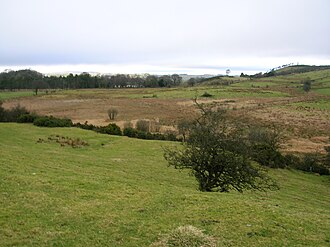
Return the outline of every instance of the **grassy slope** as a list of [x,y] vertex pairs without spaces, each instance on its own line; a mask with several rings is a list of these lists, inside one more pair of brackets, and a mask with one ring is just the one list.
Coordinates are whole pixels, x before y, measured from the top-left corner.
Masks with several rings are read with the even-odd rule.
[[[68,128],[56,129],[38,128],[30,125],[8,124],[1,123],[0,128],[0,246],[43,246],[147,246],[158,238],[159,234],[168,232],[178,226],[190,224],[202,229],[219,240],[219,246],[328,246],[330,239],[330,206],[329,177],[322,177],[295,171],[277,170],[272,172],[282,187],[280,191],[264,193],[201,193],[196,190],[196,184],[193,178],[166,165],[162,157],[162,145],[175,145],[167,142],[148,141],[96,134],[94,132]],[[61,147],[58,143],[35,143],[40,138],[47,139],[51,134],[80,138],[88,142],[89,146],[82,148]]]
[[330,69],[330,65],[315,66],[305,65],[292,65],[294,66],[290,66],[275,70],[275,74],[278,75],[285,75],[289,74],[298,73],[312,72],[319,71],[323,70]]
[[294,73],[286,75],[282,75],[271,77],[258,79],[254,82],[254,85],[260,85],[262,88],[265,84],[270,86],[277,86],[298,87],[302,89],[302,81],[308,78],[312,80],[312,92],[316,92],[321,94],[330,96],[330,69],[321,70],[313,71],[302,73]]

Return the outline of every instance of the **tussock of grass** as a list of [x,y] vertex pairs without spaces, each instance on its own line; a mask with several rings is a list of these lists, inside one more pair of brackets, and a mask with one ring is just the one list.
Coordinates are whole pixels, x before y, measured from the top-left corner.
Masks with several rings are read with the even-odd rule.
[[47,139],[39,138],[37,141],[37,143],[47,143],[55,142],[60,144],[60,146],[70,146],[74,148],[78,148],[89,145],[88,144],[88,143],[84,141],[79,138],[74,138],[66,137],[58,135],[50,135]]
[[216,246],[216,242],[214,238],[203,233],[203,231],[193,226],[189,225],[187,226],[181,226],[172,231],[168,234],[164,236],[161,240],[156,242],[151,245],[151,247],[214,247]]

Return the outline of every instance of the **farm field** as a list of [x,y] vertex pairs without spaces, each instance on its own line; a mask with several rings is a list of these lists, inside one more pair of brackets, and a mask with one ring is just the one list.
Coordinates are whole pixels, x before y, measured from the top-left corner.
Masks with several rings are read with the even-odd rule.
[[[216,239],[218,246],[328,246],[330,239],[330,204],[329,177],[288,170],[270,170],[271,175],[279,182],[280,190],[271,192],[223,193],[204,193],[197,191],[197,182],[185,172],[180,172],[168,166],[162,156],[162,147],[169,145],[178,145],[177,143],[154,141],[146,141],[124,137],[104,135],[90,131],[73,128],[41,128],[28,124],[0,123],[0,130],[0,208],[0,246],[148,246],[178,226],[193,225]],[[55,142],[53,137],[83,140],[86,145],[76,148]]]

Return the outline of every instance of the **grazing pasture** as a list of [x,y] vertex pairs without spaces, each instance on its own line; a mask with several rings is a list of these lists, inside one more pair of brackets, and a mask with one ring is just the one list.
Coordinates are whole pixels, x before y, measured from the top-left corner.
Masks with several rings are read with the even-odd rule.
[[[169,239],[184,229],[194,231],[220,246],[330,246],[330,176],[322,176],[289,169],[269,169],[269,173],[279,184],[281,190],[268,192],[255,192],[205,193],[198,191],[197,181],[186,171],[179,172],[168,165],[163,156],[164,147],[181,145],[177,142],[149,141],[119,136],[112,136],[75,128],[40,128],[30,124],[0,123],[0,246],[151,246],[156,246],[164,239]],[[284,138],[280,151],[300,155],[306,153],[325,153],[324,147],[330,145],[330,96],[328,92],[330,87],[329,69],[299,73],[297,69],[288,75],[286,69],[272,77],[256,78],[213,78],[198,86],[170,88],[130,88],[63,90],[58,89],[34,95],[33,91],[0,92],[0,99],[6,109],[19,105],[40,115],[50,115],[69,118],[76,122],[105,126],[111,122],[123,127],[149,121],[155,125],[154,129],[161,132],[176,132],[179,121],[195,118],[198,112],[192,99],[197,98],[200,104],[212,104],[227,109],[231,120],[239,121],[252,128],[276,126],[281,132]],[[311,90],[304,93],[303,84],[306,79],[311,80]],[[108,112],[113,108],[117,113],[110,121]]]
[[[277,180],[281,190],[271,192],[221,193],[204,193],[197,191],[197,182],[185,172],[180,172],[168,166],[163,158],[162,146],[179,144],[170,142],[148,141],[99,134],[90,131],[73,128],[41,128],[26,124],[0,123],[0,206],[0,246],[148,246],[180,226],[192,225],[217,240],[218,246],[328,246],[330,239],[330,206],[329,177],[288,170],[270,170],[271,176]],[[75,147],[54,141],[56,136],[66,140],[80,140],[87,144]]]

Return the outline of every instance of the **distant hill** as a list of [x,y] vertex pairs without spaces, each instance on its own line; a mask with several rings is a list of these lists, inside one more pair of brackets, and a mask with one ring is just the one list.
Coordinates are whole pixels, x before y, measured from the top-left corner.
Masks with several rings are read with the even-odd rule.
[[240,77],[224,76],[217,76],[203,80],[199,83],[205,86],[209,86],[224,85],[231,86],[237,88],[267,88],[267,90],[278,90],[280,87],[284,90],[291,89],[302,90],[302,86],[305,80],[310,80],[312,84],[312,91],[318,93],[322,95],[326,95],[330,96],[330,65],[324,66],[296,65],[292,66],[288,66],[272,70],[264,74],[260,73],[251,76],[247,75],[244,75]]
[[307,72],[318,71],[323,70],[330,69],[330,65],[317,66],[313,65],[293,65],[295,66],[290,66],[286,67],[276,70],[274,70],[274,74],[275,76],[280,75],[286,75],[298,73],[303,73]]

